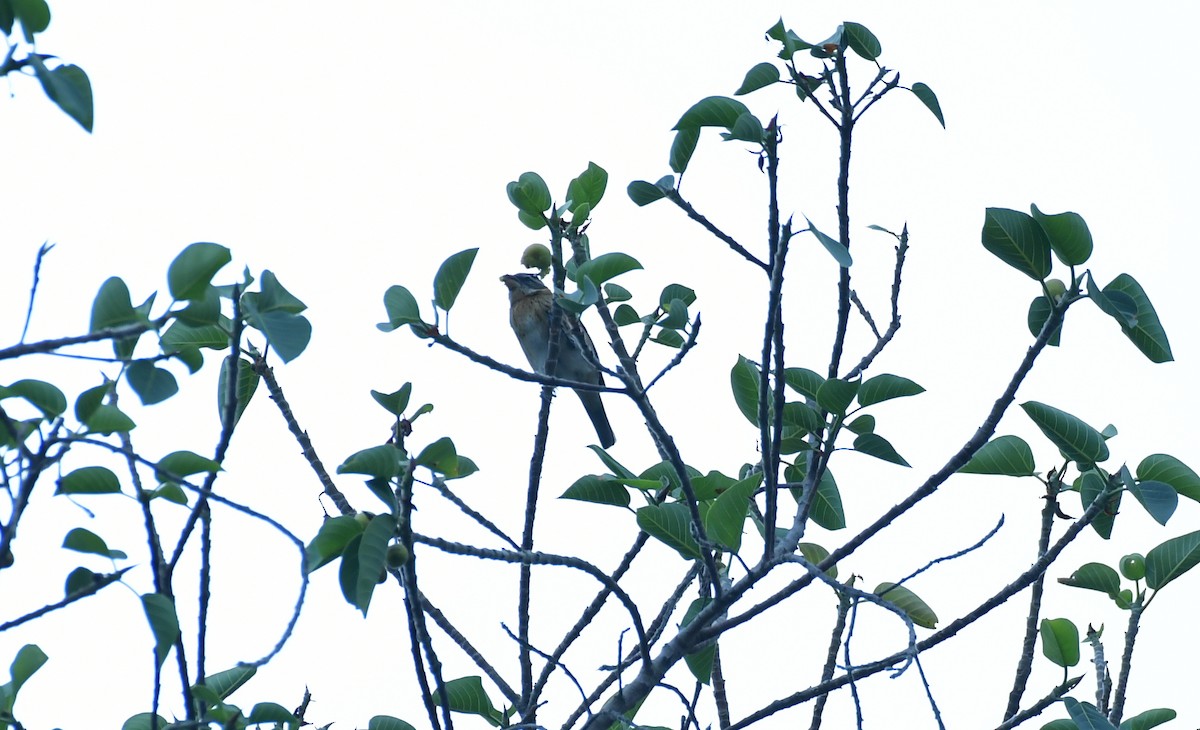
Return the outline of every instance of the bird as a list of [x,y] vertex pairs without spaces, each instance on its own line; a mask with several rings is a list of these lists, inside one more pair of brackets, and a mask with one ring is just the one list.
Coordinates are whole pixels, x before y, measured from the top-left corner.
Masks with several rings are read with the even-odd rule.
[[[554,305],[552,293],[535,274],[519,273],[499,277],[509,290],[510,324],[531,367],[535,372],[545,375],[549,344],[550,314]],[[575,316],[560,309],[563,334],[558,352],[555,376],[566,380],[599,385],[604,385],[595,348],[585,329]],[[594,427],[601,446],[607,449],[614,445],[616,440],[598,391],[574,389]]]

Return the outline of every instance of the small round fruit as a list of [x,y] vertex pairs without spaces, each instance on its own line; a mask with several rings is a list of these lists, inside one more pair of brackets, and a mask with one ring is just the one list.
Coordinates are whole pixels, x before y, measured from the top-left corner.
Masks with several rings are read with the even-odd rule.
[[1145,575],[1146,569],[1144,556],[1137,553],[1124,556],[1121,560],[1119,564],[1121,574],[1127,579],[1132,580],[1141,580]]
[[1056,302],[1060,300],[1067,290],[1065,283],[1059,279],[1051,279],[1046,281],[1046,288],[1052,300]]
[[524,251],[520,259],[521,264],[527,268],[533,269],[537,269],[544,273],[550,270],[552,263],[552,256],[549,248],[541,243],[535,243],[528,246]]
[[388,547],[386,555],[386,562],[389,569],[399,569],[409,561],[409,553],[406,547],[401,544],[394,544]]
[[355,516],[355,520],[361,529],[365,529],[370,521],[370,516],[366,513],[362,512],[358,512]]

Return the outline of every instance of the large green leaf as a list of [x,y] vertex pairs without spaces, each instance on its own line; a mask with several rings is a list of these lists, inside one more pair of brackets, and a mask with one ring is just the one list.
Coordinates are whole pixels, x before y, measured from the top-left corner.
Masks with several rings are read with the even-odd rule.
[[1128,490],[1143,507],[1151,517],[1164,526],[1173,514],[1178,504],[1178,494],[1170,485],[1163,482],[1151,480],[1142,480],[1128,487]]
[[[234,410],[234,425],[238,422],[253,396],[261,379],[250,361],[244,358],[239,358],[237,369],[237,381],[235,387],[236,404]],[[222,420],[222,425],[225,426],[224,420],[226,416],[225,404],[228,393],[228,381],[229,359],[222,359],[218,383],[218,394],[217,401],[219,416]]]
[[1093,249],[1092,237],[1085,221],[1078,213],[1070,212],[1050,215],[1042,213],[1036,205],[1031,205],[1032,216],[1044,231],[1052,249],[1061,262],[1069,266],[1082,265],[1089,259]]
[[1117,293],[1130,297],[1137,307],[1136,325],[1132,326],[1119,322],[1123,332],[1148,359],[1156,363],[1172,361],[1173,357],[1168,339],[1154,308],[1141,286],[1135,279],[1127,274],[1121,274],[1103,288],[1103,292],[1111,298]]
[[1070,697],[1064,697],[1063,702],[1074,725],[1080,730],[1117,730],[1097,708],[1089,703],[1081,703]]
[[1074,487],[1080,494],[1081,506],[1085,509],[1106,494],[1104,508],[1092,522],[1093,529],[1104,539],[1109,539],[1118,510],[1123,492],[1119,490],[1110,490],[1107,476],[1096,468],[1091,468],[1081,474],[1074,482]]
[[90,531],[83,528],[72,528],[64,538],[63,548],[79,552],[99,555],[114,560],[122,560],[128,558],[127,554],[122,551],[109,548],[103,538]]
[[[699,140],[700,127],[688,127],[678,130],[670,150],[669,159],[669,165],[674,172],[681,175],[685,172]],[[664,195],[668,192],[664,190]]]
[[417,730],[410,724],[397,718],[391,716],[377,715],[370,719],[368,725],[368,730]]
[[637,510],[637,524],[644,531],[676,551],[686,560],[693,560],[701,557],[700,549],[692,533],[691,514],[687,505],[675,502],[665,504],[645,506]]
[[548,187],[542,177],[534,172],[525,172],[516,180],[507,184],[507,193],[510,201],[521,213],[541,219],[543,213],[551,207],[552,199]]
[[457,253],[446,259],[439,268],[434,280],[434,303],[444,311],[450,311],[470,271],[479,248],[472,248]]
[[403,452],[392,444],[382,444],[356,452],[349,457],[335,470],[339,474],[356,474],[365,475],[375,479],[389,480],[400,473],[403,460]]
[[743,95],[776,83],[780,80],[780,74],[778,69],[773,63],[765,62],[756,65],[748,71],[741,85],[734,95]]
[[848,47],[867,61],[875,61],[881,53],[881,45],[878,39],[869,29],[858,23],[847,21],[843,23],[843,36]]
[[812,222],[806,218],[808,229],[818,240],[827,251],[831,254],[841,267],[846,268],[850,267],[853,263],[852,258],[846,247],[839,241],[825,234],[816,228]]
[[179,389],[176,379],[170,371],[156,366],[153,360],[139,360],[130,364],[126,371],[126,379],[130,386],[139,397],[143,405],[153,405],[168,399],[177,393]]
[[149,593],[142,596],[143,608],[155,639],[155,652],[157,664],[161,667],[166,657],[180,634],[180,629],[174,605],[171,599],[163,594],[155,593]]
[[1113,596],[1120,590],[1120,578],[1114,569],[1102,563],[1090,562],[1082,566],[1068,577],[1059,579],[1059,583],[1068,586],[1097,591]]
[[1200,530],[1164,542],[1149,551],[1146,556],[1146,583],[1149,588],[1159,590],[1200,563]]
[[1077,665],[1080,659],[1080,643],[1078,629],[1069,619],[1061,618],[1059,619],[1043,619],[1040,625],[1040,630],[1043,646],[1043,654],[1053,663],[1064,668]]
[[794,367],[785,369],[785,382],[789,387],[811,399],[816,400],[818,391],[826,379],[813,371],[805,368]]
[[365,517],[360,522],[355,515],[345,515],[324,520],[316,536],[306,548],[307,569],[310,573],[342,555],[350,541],[362,534],[365,526],[370,521]]
[[937,626],[937,617],[934,611],[918,596],[906,587],[889,582],[882,582],[876,588],[874,593],[878,596],[900,608],[916,625],[926,628],[933,629]]
[[1006,435],[995,438],[983,445],[958,472],[963,473],[1015,476],[1032,476],[1036,473],[1034,459],[1031,449],[1023,439],[1012,435]]
[[1036,401],[1029,401],[1020,405],[1048,439],[1058,447],[1067,458],[1078,463],[1085,468],[1089,465],[1103,462],[1109,458],[1109,451],[1104,438],[1100,433],[1076,417],[1058,409]]
[[[447,681],[445,685],[447,703],[451,710],[462,713],[479,715],[485,719],[494,726],[498,726],[504,717],[494,706],[483,687],[481,678],[476,675]],[[441,697],[435,692],[432,698],[432,702],[437,705],[441,704]]]
[[854,442],[854,450],[867,455],[892,463],[906,467],[911,465],[896,451],[889,441],[875,433],[865,433],[858,436]]
[[910,90],[935,116],[943,128],[945,128],[945,119],[936,95],[929,86],[921,82],[913,83],[913,85]]
[[755,426],[759,426],[759,412],[760,374],[758,368],[745,357],[739,355],[738,361],[733,367],[730,374],[731,386],[735,402],[744,416]]
[[[1030,332],[1035,338],[1040,336],[1043,329],[1052,314],[1053,305],[1045,295],[1039,295],[1032,300],[1027,314],[1027,326]],[[1058,347],[1061,343],[1063,325],[1061,321],[1046,341],[1049,346]]]
[[720,494],[705,515],[705,527],[707,536],[733,553],[737,553],[740,547],[745,520],[748,514],[750,501],[762,480],[762,474],[754,474],[748,478],[738,481]]
[[846,528],[845,515],[839,489],[831,472],[826,470],[818,484],[816,493],[812,501],[810,512],[810,518],[819,526],[828,530],[837,530]]
[[378,329],[385,332],[391,331],[407,324],[418,323],[422,322],[418,303],[408,289],[399,285],[395,285],[388,288],[384,296],[384,303],[388,318],[388,322],[377,325]]
[[[685,656],[685,662],[697,681],[703,684],[710,684],[712,671],[714,665],[717,643],[713,641],[694,653]],[[701,611],[709,605],[711,598],[697,598],[692,601],[685,613],[681,624],[682,628],[688,626]]]
[[637,206],[641,207],[665,197],[668,191],[658,186],[643,180],[634,180],[627,187],[627,195]]
[[1139,464],[1136,470],[1137,480],[1149,480],[1162,482],[1168,484],[1176,490],[1180,495],[1196,501],[1200,501],[1200,477],[1188,466],[1173,456],[1162,454],[1153,454],[1144,458]]
[[102,466],[89,466],[76,469],[63,477],[59,480],[56,494],[97,494],[120,493],[121,489],[118,477],[110,470]]
[[173,260],[168,269],[168,286],[171,296],[177,300],[190,300],[202,298],[209,290],[213,276],[222,268],[231,261],[231,254],[229,249],[218,244],[205,242],[197,242],[189,245]]
[[857,398],[860,406],[868,406],[891,399],[916,395],[924,392],[925,389],[913,381],[896,375],[888,374],[882,374],[863,381],[858,391]]
[[581,205],[587,205],[590,210],[594,210],[603,197],[605,192],[608,179],[608,175],[605,170],[593,162],[589,162],[586,170],[569,183],[567,193],[573,215],[577,216]]
[[43,57],[37,54],[30,54],[29,59],[34,71],[46,94],[58,107],[90,133],[93,129],[94,119],[94,108],[91,84],[86,72],[79,67],[71,64],[63,64],[51,69],[44,66]]
[[748,108],[740,102],[727,97],[711,96],[696,103],[683,115],[672,129],[677,130],[696,129],[704,127],[723,127],[731,130],[738,118],[743,114],[749,113]]
[[7,689],[8,699],[7,707],[0,707],[0,710],[11,711],[11,701],[19,692],[24,683],[46,663],[48,657],[39,646],[32,644],[26,644],[19,650],[10,666],[11,680],[3,689]]
[[839,416],[845,415],[849,406],[857,394],[861,384],[860,380],[847,381],[838,379],[832,379],[824,382],[818,390],[816,399],[820,407],[829,412]]
[[1031,216],[1020,211],[1000,208],[987,208],[982,233],[982,243],[986,249],[1006,263],[1035,280],[1042,281],[1051,271],[1050,244],[1043,230]]
[[559,498],[623,507],[629,506],[631,499],[628,491],[620,480],[609,475],[585,475],[576,480]]
[[0,386],[0,399],[11,397],[18,397],[22,398],[42,412],[46,418],[58,418],[67,408],[66,398],[62,391],[52,384],[44,381],[31,379],[24,379],[15,382],[6,387]]
[[642,265],[634,258],[626,254],[618,252],[610,252],[597,257],[586,262],[579,266],[576,272],[576,280],[581,281],[585,278],[597,286],[617,276],[630,271],[642,269]]
[[1158,708],[1149,710],[1128,718],[1121,723],[1120,730],[1147,730],[1175,719],[1177,714],[1174,710],[1167,708]]

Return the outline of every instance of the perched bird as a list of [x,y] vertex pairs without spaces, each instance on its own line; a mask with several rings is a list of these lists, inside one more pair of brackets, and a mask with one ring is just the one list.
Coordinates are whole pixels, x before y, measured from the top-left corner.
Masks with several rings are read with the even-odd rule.
[[[537,276],[527,273],[501,276],[501,280],[509,290],[510,308],[510,323],[532,369],[539,374],[544,374],[549,347],[549,329],[553,298],[552,293]],[[561,309],[563,333],[559,349],[555,376],[567,380],[599,385],[603,385],[603,376],[595,364],[598,360],[593,343],[578,319]],[[608,420],[599,392],[575,389],[593,425],[602,447],[609,448],[615,443],[615,437]]]

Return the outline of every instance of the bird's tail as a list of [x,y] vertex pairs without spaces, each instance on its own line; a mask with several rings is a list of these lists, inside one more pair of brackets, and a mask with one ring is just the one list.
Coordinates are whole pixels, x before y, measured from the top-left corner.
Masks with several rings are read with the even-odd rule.
[[610,424],[599,393],[592,391],[576,391],[584,408],[593,424],[602,447],[606,449],[612,447],[616,440]]

